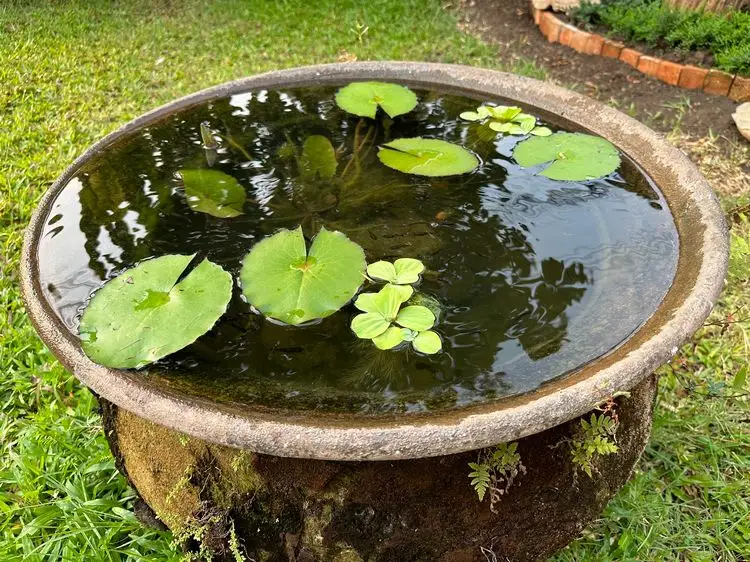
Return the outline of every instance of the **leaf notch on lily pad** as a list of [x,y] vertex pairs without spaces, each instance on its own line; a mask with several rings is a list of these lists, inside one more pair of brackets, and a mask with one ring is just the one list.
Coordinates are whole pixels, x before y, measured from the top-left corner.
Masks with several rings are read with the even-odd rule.
[[243,214],[243,207],[247,196],[244,189],[235,178],[218,170],[200,169],[180,169],[178,173],[184,185],[185,193],[188,204],[192,210],[205,213],[220,218],[232,218]]
[[530,138],[519,143],[514,149],[513,156],[522,167],[532,167],[547,164],[539,174],[554,180],[569,181],[585,181],[604,177],[615,171],[619,167],[621,160],[618,150],[612,143],[600,137],[581,133],[556,133],[550,136]]
[[82,348],[90,359],[104,366],[115,368],[139,368],[182,349],[210,330],[226,310],[232,291],[232,279],[230,274],[214,263],[204,260],[181,279],[195,255],[168,255],[145,261],[115,277],[95,293],[84,310],[79,327]]
[[302,177],[306,179],[330,179],[335,175],[338,164],[335,150],[329,139],[321,135],[311,135],[305,139],[303,145],[299,163]]
[[342,109],[350,113],[363,117],[375,118],[379,107],[391,118],[410,112],[417,104],[417,98],[415,92],[404,86],[385,82],[369,81],[367,82],[354,82],[338,90],[335,96],[336,103]]
[[387,166],[402,172],[422,176],[437,177],[464,174],[472,171],[479,166],[479,160],[473,153],[461,146],[437,139],[427,139],[420,137],[395,139],[379,147],[378,159]]
[[366,264],[364,252],[361,247],[347,238],[343,233],[322,228],[315,237],[308,252],[301,227],[294,230],[282,230],[256,244],[244,258],[240,276],[242,290],[249,303],[266,316],[294,325],[329,316],[339,309],[352,299],[363,282]]

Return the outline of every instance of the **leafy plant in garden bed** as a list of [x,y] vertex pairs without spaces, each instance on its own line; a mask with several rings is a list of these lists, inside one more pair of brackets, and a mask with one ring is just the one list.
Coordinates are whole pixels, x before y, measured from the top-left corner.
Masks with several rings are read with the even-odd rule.
[[663,4],[662,0],[604,0],[598,5],[585,3],[568,14],[574,21],[585,26],[603,26],[609,29],[613,35],[624,40],[639,41],[653,47],[669,47],[684,51],[708,51],[713,55],[717,67],[727,72],[750,76],[750,13],[736,11],[722,14],[695,10],[677,10]]

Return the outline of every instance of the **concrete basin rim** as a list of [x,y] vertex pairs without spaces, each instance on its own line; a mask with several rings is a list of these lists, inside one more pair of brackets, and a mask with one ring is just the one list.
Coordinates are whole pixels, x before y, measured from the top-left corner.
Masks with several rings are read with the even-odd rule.
[[[662,137],[623,113],[563,88],[521,76],[466,66],[411,62],[363,62],[312,66],[271,72],[215,86],[176,100],[137,118],[97,142],[72,163],[43,196],[26,231],[21,262],[21,289],[29,315],[42,339],[65,366],[91,390],[119,406],[153,422],[208,441],[279,456],[337,460],[390,460],[436,456],[476,449],[534,434],[579,416],[618,391],[627,391],[668,360],[705,320],[722,288],[728,260],[728,236],[719,202],[692,162]],[[252,89],[343,83],[356,80],[385,80],[470,94],[510,99],[545,114],[557,115],[613,142],[653,178],[667,198],[680,234],[680,257],[673,286],[650,320],[620,347],[573,374],[547,384],[529,393],[473,408],[422,416],[403,416],[388,419],[345,416],[282,415],[222,405],[170,391],[150,387],[136,374],[97,366],[83,354],[76,338],[64,327],[42,294],[37,275],[36,249],[51,203],[80,166],[112,143],[148,123],[195,104]],[[687,223],[700,234],[684,236]],[[672,186],[671,198],[662,185]],[[691,248],[682,247],[688,238]]]

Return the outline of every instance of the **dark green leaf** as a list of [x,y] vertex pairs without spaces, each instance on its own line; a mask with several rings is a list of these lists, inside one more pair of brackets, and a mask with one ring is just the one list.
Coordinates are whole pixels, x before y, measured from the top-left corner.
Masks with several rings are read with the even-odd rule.
[[221,218],[231,218],[243,214],[243,208],[246,197],[245,190],[233,177],[217,170],[201,169],[183,169],[178,172],[184,184],[185,192],[188,204],[192,210],[204,213]]

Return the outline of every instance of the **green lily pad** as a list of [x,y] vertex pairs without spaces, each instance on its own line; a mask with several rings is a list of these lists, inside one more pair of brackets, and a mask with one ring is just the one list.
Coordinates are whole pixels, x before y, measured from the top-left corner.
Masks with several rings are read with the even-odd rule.
[[436,177],[462,174],[473,171],[479,164],[479,160],[468,150],[460,146],[441,140],[416,137],[414,138],[403,138],[394,140],[381,146],[378,153],[378,157],[383,164],[399,171],[416,175]]
[[621,160],[616,147],[611,143],[603,138],[581,133],[557,133],[550,136],[531,138],[520,142],[516,147],[513,154],[517,162],[525,168],[549,163],[539,174],[555,180],[580,181],[600,178],[608,175],[617,169]]
[[282,230],[256,244],[244,259],[240,275],[243,293],[250,303],[263,314],[289,324],[300,324],[309,320],[327,317],[343,306],[353,298],[363,281],[366,263],[363,249],[340,232],[321,229],[307,251],[301,227],[294,230]]
[[419,333],[412,342],[414,349],[419,352],[426,354],[434,354],[438,352],[442,349],[442,342],[438,334],[430,329]]
[[224,312],[231,297],[232,281],[231,275],[212,262],[204,260],[181,280],[179,279],[194,258],[190,255],[169,255],[145,261],[107,282],[92,298],[83,313],[79,328],[82,348],[88,357],[97,363],[111,368],[138,368],[160,359],[185,347],[210,330]]
[[430,329],[435,324],[435,315],[427,307],[416,305],[411,305],[400,310],[396,318],[396,323],[401,326],[419,332]]
[[188,204],[192,210],[205,213],[220,218],[232,218],[243,214],[243,208],[246,198],[246,193],[244,189],[235,178],[217,170],[201,169],[183,169],[178,172],[184,184],[185,192]]
[[415,283],[419,280],[419,275],[424,271],[425,267],[421,261],[411,258],[399,258],[393,263],[385,261],[380,261],[367,265],[367,273],[371,278],[383,280],[398,285],[405,285]]
[[395,84],[371,81],[373,82],[354,82],[342,88],[337,92],[335,97],[337,105],[342,109],[352,114],[364,117],[375,118],[378,107],[382,108],[388,116],[392,118],[410,112],[417,104],[416,94],[407,87]]
[[335,175],[338,163],[336,159],[336,155],[335,150],[329,139],[321,135],[311,135],[304,142],[300,159],[301,175],[306,179],[314,179],[319,176],[322,179],[330,179]]

